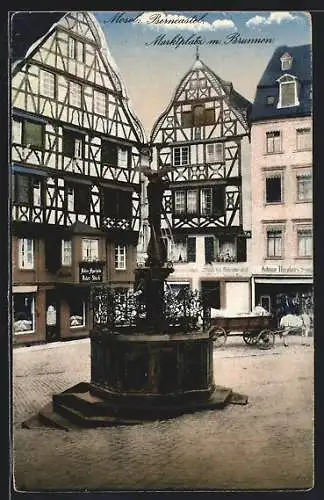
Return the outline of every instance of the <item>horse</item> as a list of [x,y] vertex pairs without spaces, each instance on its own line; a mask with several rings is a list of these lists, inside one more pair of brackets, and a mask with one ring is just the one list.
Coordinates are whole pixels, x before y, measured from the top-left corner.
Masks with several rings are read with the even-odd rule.
[[288,314],[282,317],[279,325],[281,330],[280,333],[280,337],[283,338],[283,345],[287,348],[288,344],[286,340],[287,335],[293,331],[297,331],[301,330],[302,340],[302,345],[310,345],[303,340],[303,339],[308,337],[310,332],[311,322],[310,317],[307,313],[303,313],[299,315]]

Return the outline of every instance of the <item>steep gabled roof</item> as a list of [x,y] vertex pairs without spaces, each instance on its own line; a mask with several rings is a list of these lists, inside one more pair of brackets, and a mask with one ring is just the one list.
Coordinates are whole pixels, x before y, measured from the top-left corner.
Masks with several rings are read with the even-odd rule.
[[167,109],[162,113],[153,126],[151,134],[151,141],[153,141],[159,128],[162,124],[164,119],[167,115],[172,107],[174,102],[178,100],[185,87],[190,79],[197,70],[201,70],[212,85],[214,89],[224,96],[228,103],[233,109],[238,118],[245,127],[248,127],[247,118],[251,105],[251,103],[243,96],[234,90],[232,82],[226,81],[222,79],[211,70],[202,60],[198,58],[196,60],[190,69],[184,76],[175,90]]
[[[26,11],[14,13],[11,19],[11,27],[10,31],[11,37],[10,58],[13,72],[17,71],[31,52],[41,44],[44,37],[48,35],[55,29],[58,24],[64,23],[64,17],[70,14],[76,14],[76,12],[31,12]],[[124,106],[136,131],[139,142],[146,143],[146,136],[142,125],[132,108],[126,88],[116,63],[109,50],[105,36],[98,20],[92,12],[84,11],[83,13],[86,17],[95,38],[99,50],[116,89],[119,93]]]
[[[271,119],[304,116],[311,115],[312,109],[311,91],[312,81],[311,48],[311,44],[291,47],[285,46],[278,47],[274,52],[258,84],[250,118],[251,122],[266,119]],[[279,85],[277,80],[284,75],[291,75],[297,78],[299,85],[299,100],[300,104],[296,106],[277,109],[279,94]],[[281,57],[287,52],[292,58],[292,66],[288,69],[281,70]],[[271,105],[267,104],[267,97],[273,97],[274,101]]]

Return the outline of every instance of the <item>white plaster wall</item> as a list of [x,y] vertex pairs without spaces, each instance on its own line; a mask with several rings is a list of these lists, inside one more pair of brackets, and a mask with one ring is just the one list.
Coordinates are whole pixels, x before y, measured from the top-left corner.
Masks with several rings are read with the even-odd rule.
[[[312,127],[311,117],[305,117],[256,123],[252,125],[251,136],[251,190],[252,212],[252,265],[259,265],[265,262],[266,251],[265,226],[264,222],[268,221],[272,223],[278,221],[285,221],[284,250],[284,258],[280,262],[292,264],[297,262],[301,265],[306,263],[297,258],[297,242],[296,223],[311,221],[312,217],[312,202],[297,202],[297,185],[296,176],[297,172],[312,171],[312,151],[304,151],[300,152],[296,150],[296,129]],[[282,169],[284,175],[283,188],[283,204],[265,204],[265,175],[266,169],[276,169]],[[266,154],[266,132],[280,130],[282,137],[282,153]],[[307,267],[311,264],[308,258]]]

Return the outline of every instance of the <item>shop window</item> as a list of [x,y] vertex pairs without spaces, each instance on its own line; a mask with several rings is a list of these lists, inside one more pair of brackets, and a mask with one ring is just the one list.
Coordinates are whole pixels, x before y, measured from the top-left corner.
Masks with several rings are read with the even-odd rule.
[[126,246],[122,245],[116,245],[115,248],[115,269],[118,270],[126,270]]
[[184,146],[182,147],[175,147],[173,150],[173,162],[174,166],[188,165],[189,163],[189,148],[188,146]]
[[187,262],[196,262],[196,238],[194,237],[188,237],[187,240]]
[[102,92],[95,90],[94,91],[94,112],[100,115],[106,116],[106,94]]
[[29,293],[18,293],[13,295],[13,333],[16,334],[35,333],[35,294]]
[[88,239],[84,238],[83,240],[82,238],[82,260],[85,261],[92,261],[99,260],[99,240],[97,239]]
[[311,201],[312,199],[312,176],[310,175],[302,175],[298,176],[297,174],[297,200],[300,201]]
[[267,258],[281,258],[282,256],[282,231],[278,229],[279,230],[273,229],[275,230],[267,230]]
[[32,239],[22,238],[18,240],[18,253],[19,259],[18,257],[19,267],[21,269],[34,269],[34,240]]
[[266,152],[269,154],[276,153],[280,153],[281,151],[281,135],[280,131],[272,131],[266,133]]
[[298,257],[305,258],[311,258],[312,256],[312,245],[313,247],[312,233],[311,229],[298,229],[297,232],[297,236],[298,244],[297,242],[298,252]]
[[62,266],[71,266],[72,264],[72,240],[62,240],[61,247],[61,262]]
[[49,71],[40,70],[40,94],[43,96],[53,98],[55,97],[55,74],[48,72]]
[[309,128],[302,128],[296,130],[296,147],[297,151],[300,151],[311,150],[312,146],[312,142],[311,129]]
[[70,328],[81,328],[86,326],[86,305],[85,301],[78,297],[72,298],[73,297],[69,298],[69,305],[70,315],[69,320],[70,324]]
[[277,176],[273,176],[266,178],[266,203],[279,203],[283,201],[282,198],[282,176],[280,175],[275,175]]
[[82,102],[82,85],[74,82],[70,82],[69,85],[69,104],[78,108],[81,108]]

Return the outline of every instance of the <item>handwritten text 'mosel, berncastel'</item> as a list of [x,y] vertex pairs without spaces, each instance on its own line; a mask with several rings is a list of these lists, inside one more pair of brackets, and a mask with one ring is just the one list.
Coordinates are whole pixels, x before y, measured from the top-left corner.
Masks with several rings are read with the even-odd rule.
[[112,23],[129,23],[162,24],[192,24],[204,22],[204,20],[208,14],[206,13],[189,17],[181,16],[183,17],[168,18],[165,14],[156,12],[145,16],[145,22],[142,18],[144,12],[140,12],[135,16],[130,16],[122,12],[114,14],[107,22]]

